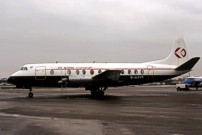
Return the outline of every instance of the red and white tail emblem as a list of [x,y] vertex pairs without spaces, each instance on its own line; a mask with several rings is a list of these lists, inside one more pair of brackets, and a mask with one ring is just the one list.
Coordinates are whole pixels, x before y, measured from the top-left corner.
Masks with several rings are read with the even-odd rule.
[[187,53],[185,49],[180,47],[176,49],[175,52],[175,56],[178,58],[182,58],[186,57]]

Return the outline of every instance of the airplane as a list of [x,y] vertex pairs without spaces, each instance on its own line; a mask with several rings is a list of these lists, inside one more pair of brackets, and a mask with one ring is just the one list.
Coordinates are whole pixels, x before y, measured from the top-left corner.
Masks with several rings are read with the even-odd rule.
[[130,85],[137,85],[154,82],[157,82],[172,78],[186,73],[191,71],[195,64],[199,61],[200,57],[196,57],[189,59],[185,43],[183,38],[178,38],[175,42],[173,46],[172,50],[169,55],[165,59],[148,62],[140,63],[84,63],[52,63],[32,64],[28,64],[24,65],[21,69],[13,74],[8,78],[8,82],[14,84],[18,88],[22,88],[29,89],[28,97],[33,99],[32,87],[84,87],[85,89],[90,91],[92,96],[97,97],[103,97],[106,90],[110,87],[114,87]]
[[183,80],[182,83],[178,84],[176,84],[177,91],[185,91],[183,90],[188,91],[189,91],[191,87],[192,88],[195,87],[197,91],[199,87],[202,87],[202,76],[190,76],[192,77],[188,77]]

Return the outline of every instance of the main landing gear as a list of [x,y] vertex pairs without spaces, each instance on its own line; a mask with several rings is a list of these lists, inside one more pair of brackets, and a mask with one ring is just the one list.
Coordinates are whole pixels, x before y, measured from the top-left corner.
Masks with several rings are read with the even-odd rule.
[[90,92],[91,90],[91,95],[96,98],[103,98],[104,96],[104,94],[107,88],[105,87],[99,87],[97,88],[91,89]]
[[29,89],[28,98],[33,98],[34,94],[32,92],[32,88]]

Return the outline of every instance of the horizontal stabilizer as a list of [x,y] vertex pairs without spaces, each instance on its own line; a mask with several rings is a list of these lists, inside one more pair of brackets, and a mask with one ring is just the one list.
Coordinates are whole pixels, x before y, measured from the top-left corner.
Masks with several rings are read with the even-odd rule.
[[115,81],[119,80],[120,75],[121,71],[119,70],[108,70],[100,74],[93,77],[93,79],[102,80],[108,80]]
[[199,61],[200,57],[197,57],[193,58],[189,60],[183,64],[177,67],[175,70],[179,71],[182,70],[191,70],[198,61]]

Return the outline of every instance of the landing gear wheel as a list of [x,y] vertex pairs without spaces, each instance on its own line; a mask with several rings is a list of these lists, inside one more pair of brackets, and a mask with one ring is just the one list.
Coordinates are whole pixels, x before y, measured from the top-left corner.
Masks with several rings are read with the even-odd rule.
[[32,87],[29,88],[28,98],[33,98]]
[[91,92],[91,96],[96,97],[96,91],[92,90]]
[[181,91],[181,88],[179,87],[178,86],[177,91]]
[[104,96],[104,91],[98,91],[98,97],[103,98]]
[[92,90],[91,93],[92,96],[96,98],[103,98],[104,96],[104,91],[98,90]]
[[31,98],[33,98],[33,93],[31,91],[29,94],[28,92],[28,97]]

